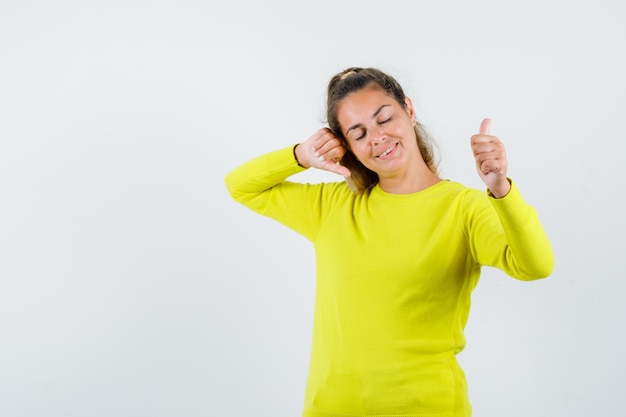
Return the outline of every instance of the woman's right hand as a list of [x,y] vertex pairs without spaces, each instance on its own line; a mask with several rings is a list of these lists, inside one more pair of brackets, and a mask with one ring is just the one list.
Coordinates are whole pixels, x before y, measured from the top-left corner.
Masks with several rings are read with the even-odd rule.
[[340,141],[329,128],[322,128],[304,142],[296,146],[294,153],[299,164],[306,168],[312,167],[335,173],[346,177],[350,176],[350,171],[345,167],[338,163],[344,155],[346,150]]

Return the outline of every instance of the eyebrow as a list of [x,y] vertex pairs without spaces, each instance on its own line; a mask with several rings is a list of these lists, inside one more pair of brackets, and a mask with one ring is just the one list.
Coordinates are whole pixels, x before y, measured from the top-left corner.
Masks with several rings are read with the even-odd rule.
[[[372,119],[376,118],[379,113],[381,112],[383,108],[391,106],[392,105],[386,104],[385,104],[381,106],[372,114],[371,119]],[[362,125],[361,123],[357,123],[346,130],[345,135],[346,136],[352,130],[361,127]]]

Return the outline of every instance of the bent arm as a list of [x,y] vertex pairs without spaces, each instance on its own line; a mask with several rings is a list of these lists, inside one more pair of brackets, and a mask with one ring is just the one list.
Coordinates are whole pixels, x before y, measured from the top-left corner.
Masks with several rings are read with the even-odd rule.
[[255,158],[245,163],[228,173],[225,178],[226,187],[234,200],[262,214],[271,195],[272,188],[283,182],[290,176],[303,171],[307,169],[299,165],[293,155],[293,146],[274,151]]
[[547,277],[552,273],[554,266],[554,254],[549,240],[541,224],[534,208],[525,202],[515,183],[511,183],[511,189],[505,197],[497,199],[489,196],[485,207],[476,210],[472,224],[473,230],[470,234],[475,258],[481,265],[492,266],[500,269],[512,277],[522,280],[533,280]]
[[265,216],[272,218],[310,239],[315,235],[320,219],[319,203],[323,187],[319,185],[304,184],[286,181],[288,177],[305,170],[302,166],[298,165],[293,153],[293,146],[277,150],[251,160],[236,168],[226,175],[225,180],[227,188],[233,199],[254,211]]

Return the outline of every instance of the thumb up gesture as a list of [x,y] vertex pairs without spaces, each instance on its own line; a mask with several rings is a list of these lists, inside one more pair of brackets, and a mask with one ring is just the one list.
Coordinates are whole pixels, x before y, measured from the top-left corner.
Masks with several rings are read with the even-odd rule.
[[490,134],[491,119],[484,119],[480,125],[479,132],[471,137],[471,147],[475,158],[477,171],[482,181],[486,184],[492,195],[496,198],[504,197],[509,191],[511,186],[507,176],[507,168],[508,166],[505,148],[499,138]]

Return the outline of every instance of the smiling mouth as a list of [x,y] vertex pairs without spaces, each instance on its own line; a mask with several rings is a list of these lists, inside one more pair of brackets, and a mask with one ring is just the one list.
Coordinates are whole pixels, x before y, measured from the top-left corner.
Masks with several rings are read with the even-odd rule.
[[395,150],[398,144],[397,141],[395,144],[390,147],[382,153],[375,158],[383,158],[393,151],[394,150]]

